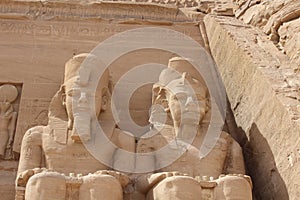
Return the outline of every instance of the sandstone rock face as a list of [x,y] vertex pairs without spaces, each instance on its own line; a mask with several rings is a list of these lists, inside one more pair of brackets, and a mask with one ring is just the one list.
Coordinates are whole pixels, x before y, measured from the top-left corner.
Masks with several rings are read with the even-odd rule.
[[[255,0],[257,1],[247,0],[249,1],[244,0],[240,1],[234,1],[237,5],[237,9],[235,13],[236,17],[244,22],[258,27],[262,29],[265,33],[269,35],[269,39],[278,45],[279,50],[280,49],[289,56],[293,64],[294,70],[299,70],[299,51],[299,45],[297,45],[299,40],[299,36],[298,31],[299,27],[300,7],[300,2],[297,0]],[[290,35],[285,34],[288,29]]]
[[299,132],[300,128],[299,119],[299,74],[290,68],[290,59],[276,48],[272,42],[268,40],[262,31],[255,29],[248,25],[242,23],[238,20],[233,18],[223,17],[205,16],[205,23],[212,53],[224,82],[227,93],[237,124],[244,132],[247,136],[249,140],[244,143],[244,151],[249,174],[253,177],[254,189],[257,199],[296,199],[299,195],[297,179],[299,178]]
[[1,161],[0,166],[1,171],[0,172],[0,178],[1,176],[0,183],[1,199],[13,200],[15,196],[15,184],[14,184],[17,171],[18,161]]
[[289,56],[292,62],[296,63],[300,63],[300,52],[299,48],[300,44],[299,45],[300,37],[299,33],[300,31],[300,26],[299,28],[300,19],[298,18],[299,19],[292,20],[288,22],[283,23],[283,25],[279,27],[278,31],[279,39],[280,37],[279,43],[282,47],[284,52]]

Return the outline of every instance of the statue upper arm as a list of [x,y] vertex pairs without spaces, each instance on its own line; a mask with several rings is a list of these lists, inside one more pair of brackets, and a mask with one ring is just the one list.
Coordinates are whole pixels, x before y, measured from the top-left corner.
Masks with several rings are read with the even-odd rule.
[[36,126],[26,131],[22,140],[21,151],[18,173],[20,173],[28,169],[32,169],[34,168],[41,167],[42,157],[42,142],[43,126]]

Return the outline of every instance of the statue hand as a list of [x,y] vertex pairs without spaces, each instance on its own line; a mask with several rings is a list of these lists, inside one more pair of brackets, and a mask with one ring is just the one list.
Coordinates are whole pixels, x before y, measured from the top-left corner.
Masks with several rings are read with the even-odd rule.
[[7,147],[7,149],[11,149],[12,148],[13,140],[11,139],[10,138],[8,142],[7,143],[6,149]]
[[12,146],[10,142],[8,142],[6,146],[6,149],[11,149]]
[[186,176],[188,175],[178,172],[161,172],[159,173],[149,174],[145,174],[138,177],[137,176],[135,187],[136,185],[136,190],[144,194],[145,194],[158,183],[164,179],[168,177],[177,176]]
[[33,176],[33,175],[47,170],[46,168],[35,168],[33,169],[29,169],[22,172],[17,176],[16,182],[17,186],[21,186],[25,187],[30,177]]
[[153,186],[158,183],[164,179],[168,177],[177,176],[187,176],[189,175],[178,172],[174,171],[176,172],[163,172],[152,174],[148,180],[149,184],[149,185]]
[[34,175],[34,170],[32,169],[28,169],[30,170],[26,170],[22,172],[17,176],[16,183],[17,186],[21,186],[25,187],[30,177]]
[[106,175],[110,175],[114,177],[118,180],[119,180],[120,183],[123,188],[124,188],[130,183],[130,179],[127,175],[116,171],[108,170],[101,170],[94,173],[95,174]]

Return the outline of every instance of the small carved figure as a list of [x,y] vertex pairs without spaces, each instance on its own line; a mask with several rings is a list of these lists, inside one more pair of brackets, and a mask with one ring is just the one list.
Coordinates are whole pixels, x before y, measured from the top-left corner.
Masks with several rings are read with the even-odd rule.
[[12,104],[16,99],[18,95],[18,91],[16,87],[12,85],[8,84],[5,84],[0,86],[0,158],[5,159],[12,159],[13,157],[12,150],[12,146],[14,138],[15,129],[17,116],[17,112],[15,112],[13,107]]

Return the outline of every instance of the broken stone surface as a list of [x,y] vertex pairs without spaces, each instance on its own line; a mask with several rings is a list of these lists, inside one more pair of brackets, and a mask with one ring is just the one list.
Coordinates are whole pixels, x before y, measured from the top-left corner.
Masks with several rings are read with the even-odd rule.
[[50,1],[28,0],[15,0],[11,1],[1,1],[1,11],[3,19],[33,19],[31,20],[41,19],[47,21],[51,21],[68,19],[75,20],[84,20],[101,21],[101,19],[118,19],[124,23],[142,23],[134,21],[141,21],[145,22],[150,21],[155,21],[158,23],[163,23],[183,21],[194,21],[198,19],[191,18],[184,13],[185,8],[179,8],[176,6],[166,6],[154,3],[123,2],[105,1],[85,1],[81,0],[75,1],[60,1],[56,0]]
[[1,198],[6,200],[13,200],[15,196],[15,183],[14,185],[16,175],[17,173],[18,161],[1,161],[0,164],[0,175],[1,179],[0,180],[0,184]]
[[[279,27],[278,32],[279,38],[279,43],[282,47],[284,49],[282,49],[290,58],[292,63],[300,63],[300,51],[299,47],[300,35],[299,36],[300,29],[299,25],[300,21],[299,17],[298,19],[293,20],[286,22],[283,23],[282,26]],[[295,67],[295,70],[299,70],[300,69]]]
[[207,14],[210,13],[218,15],[229,16],[234,16],[234,11],[236,7],[231,0],[216,0],[218,1],[212,0],[202,0],[199,2],[198,9],[198,10],[202,12]]
[[[300,16],[300,2],[297,0],[259,0],[255,1],[249,0],[247,1],[236,1],[238,7],[235,13],[236,17],[244,22],[258,27],[262,29],[265,33],[269,35],[269,39],[275,43],[279,43],[279,49],[283,49],[284,52],[288,55],[292,62],[295,67],[295,70],[299,70],[299,59],[296,55],[299,50],[299,45],[295,45],[299,39],[299,35],[295,34],[298,32],[299,22],[295,22]],[[289,31],[294,37],[289,37],[283,33],[287,26],[289,27]],[[286,25],[291,23],[292,24],[298,24],[298,26]]]
[[[299,100],[290,97],[295,91],[299,91],[299,86],[297,83],[300,76],[289,67],[289,58],[280,52],[274,46],[264,35],[260,30],[253,29],[233,18],[206,16],[205,20],[211,51],[223,80],[232,109],[238,126],[242,128],[249,139],[245,146],[246,156],[246,160],[249,159],[248,168],[250,174],[253,178],[253,184],[257,193],[257,198],[268,199],[287,199],[288,195],[292,199],[299,195],[299,192],[294,184],[299,176],[297,169],[300,163],[297,158],[296,154],[299,144],[299,138],[300,122],[298,118],[299,114],[295,107],[299,108]],[[274,179],[276,187],[269,180]],[[229,46],[231,47],[231,51],[225,51]],[[292,87],[288,82],[295,83]],[[289,154],[294,159],[288,159]]]

